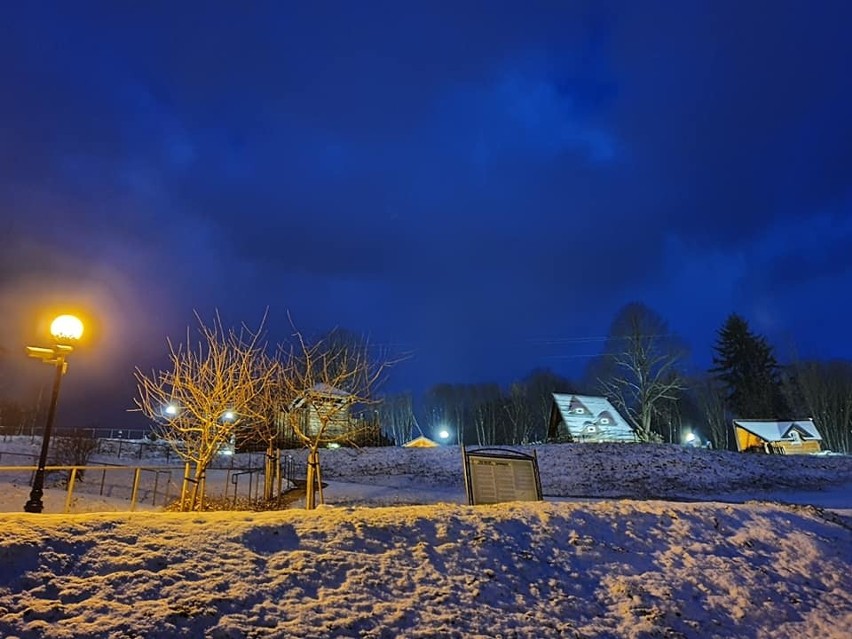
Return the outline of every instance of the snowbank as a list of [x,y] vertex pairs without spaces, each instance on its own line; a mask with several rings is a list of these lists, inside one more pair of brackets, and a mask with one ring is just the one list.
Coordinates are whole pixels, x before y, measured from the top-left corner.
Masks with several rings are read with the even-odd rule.
[[453,505],[381,508],[323,508],[316,512],[84,515],[64,516],[0,515],[0,636],[28,638],[103,637],[493,637],[847,637],[852,629],[852,541],[850,529],[816,509],[760,504],[733,505],[614,501],[582,504],[546,503],[472,507]]

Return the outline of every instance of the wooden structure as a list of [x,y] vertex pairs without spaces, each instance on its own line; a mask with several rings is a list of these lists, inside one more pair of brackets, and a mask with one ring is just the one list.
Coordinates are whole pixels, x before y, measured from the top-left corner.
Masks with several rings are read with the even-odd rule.
[[754,420],[734,420],[735,433],[738,450],[742,452],[762,452],[772,454],[808,454],[820,451],[822,438],[815,425],[811,419],[784,421]]
[[432,448],[440,446],[438,443],[422,435],[402,445],[402,447],[411,448]]
[[325,384],[318,384],[292,403],[280,421],[280,432],[283,439],[297,439],[290,420],[297,419],[302,433],[309,437],[314,437],[320,432],[323,422],[328,422],[321,438],[326,439],[334,439],[352,431],[354,427],[353,419],[350,414],[350,409],[353,403],[353,397],[348,393]]
[[609,401],[604,397],[554,393],[549,423],[548,441],[587,442],[635,442],[636,438],[634,430]]

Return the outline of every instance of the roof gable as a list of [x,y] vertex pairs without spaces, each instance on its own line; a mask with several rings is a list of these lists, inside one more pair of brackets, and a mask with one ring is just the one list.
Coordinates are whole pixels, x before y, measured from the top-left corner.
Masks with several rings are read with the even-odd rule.
[[440,445],[438,443],[422,435],[402,445],[404,447],[415,448],[419,448],[421,447],[426,448],[437,447]]
[[[635,435],[629,424],[605,397],[553,393],[554,405],[565,428],[574,439],[581,441],[591,439],[598,441],[635,441]],[[592,425],[595,429],[588,429]],[[582,412],[578,411],[582,407]]]
[[822,437],[811,419],[776,421],[764,420],[734,420],[734,425],[768,442],[781,441],[792,441],[795,437],[792,433],[797,432],[801,439],[821,441]]

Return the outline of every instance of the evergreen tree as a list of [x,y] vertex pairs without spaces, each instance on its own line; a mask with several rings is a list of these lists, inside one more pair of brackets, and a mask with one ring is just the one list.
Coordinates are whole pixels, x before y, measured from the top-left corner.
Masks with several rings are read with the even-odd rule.
[[752,333],[746,320],[737,314],[731,314],[719,331],[715,347],[714,366],[710,371],[721,384],[725,392],[728,407],[735,416],[744,419],[777,419],[785,417],[785,409],[780,383],[778,365],[772,350],[765,337]]

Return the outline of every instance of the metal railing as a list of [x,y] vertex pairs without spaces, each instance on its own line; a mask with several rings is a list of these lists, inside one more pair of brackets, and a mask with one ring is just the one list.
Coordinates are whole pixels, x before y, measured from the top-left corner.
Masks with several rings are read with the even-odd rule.
[[[78,478],[82,484],[83,473],[96,474],[100,471],[100,481],[85,486],[93,489],[77,493],[95,496],[93,491],[97,486],[97,497],[116,497],[129,500],[130,511],[135,511],[138,505],[150,501],[152,507],[167,504],[176,484],[172,480],[172,474],[181,470],[174,467],[136,467],[113,465],[54,465],[45,467],[45,472],[69,471],[65,485],[66,498],[63,513],[71,512],[75,491],[78,486]],[[26,466],[0,466],[0,472],[17,473],[30,473],[29,485],[37,468],[34,464]],[[125,473],[125,477],[132,474],[132,479],[129,486],[125,483],[107,483],[107,474]],[[150,481],[145,482],[141,480],[150,476]]]
[[[145,504],[155,508],[168,506],[171,499],[181,497],[187,484],[194,481],[189,475],[187,466],[160,465],[130,466],[100,463],[89,465],[49,465],[44,468],[48,474],[65,471],[67,475],[64,480],[65,498],[63,513],[72,512],[75,496],[103,497],[127,500],[130,511],[135,511],[139,505]],[[205,474],[205,486],[208,496],[219,496],[232,507],[236,506],[241,497],[252,503],[260,503],[260,489],[264,481],[265,465],[255,466],[236,466],[232,457],[229,465],[210,465]],[[279,498],[296,485],[297,465],[292,456],[283,454],[280,458],[275,496]],[[37,466],[31,463],[26,465],[0,466],[0,473],[18,474],[20,482],[28,475],[27,485],[31,484]],[[34,459],[31,454],[2,452],[0,457],[26,458],[29,462]],[[241,478],[248,476],[247,491],[240,488],[247,485]],[[85,488],[80,490],[81,483]]]

